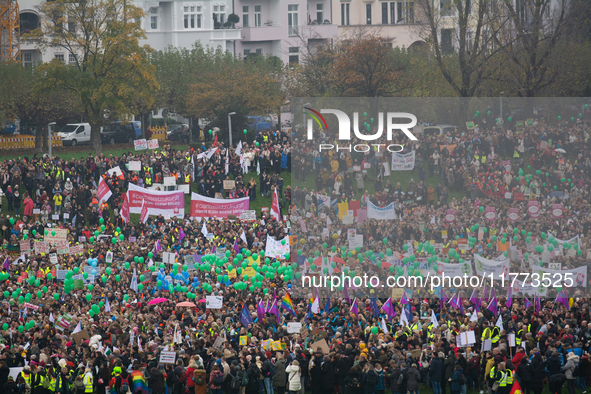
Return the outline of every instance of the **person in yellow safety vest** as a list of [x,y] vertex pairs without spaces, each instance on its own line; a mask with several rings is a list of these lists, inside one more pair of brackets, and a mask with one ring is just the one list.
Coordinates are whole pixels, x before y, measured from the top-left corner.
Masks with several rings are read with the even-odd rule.
[[86,368],[85,373],[83,378],[83,382],[85,389],[85,393],[92,393],[94,392],[93,385],[93,379],[92,372],[90,368]]
[[49,367],[51,368],[48,368],[48,375],[46,379],[49,379],[49,383],[48,390],[53,393],[55,393],[56,389],[56,385],[57,381],[54,375],[53,368]]
[[185,173],[184,180],[185,184],[190,184],[191,180],[190,174],[188,172],[186,175]]
[[522,339],[523,333],[523,327],[520,322],[520,326],[518,326],[519,330],[518,328],[517,334],[515,338],[516,347],[517,346],[521,346]]
[[[498,382],[499,384],[499,388],[497,392],[496,390],[496,393],[501,394],[505,394],[506,389],[507,385],[507,375],[506,371],[505,362],[501,362],[500,364],[499,362],[494,378],[494,382]],[[495,393],[495,391],[492,392]]]
[[500,331],[499,327],[495,326],[492,329],[492,344],[494,345],[498,343],[500,339]]
[[73,382],[72,380],[72,376],[73,375],[68,372],[68,368],[64,367],[61,368],[61,373],[57,375],[56,380],[55,391],[61,393],[66,393],[71,390],[70,389],[71,386]]
[[34,376],[31,387],[33,392],[37,392],[43,390],[43,385],[45,381],[47,378],[45,374],[45,370],[43,368],[39,368],[37,372]]
[[486,322],[483,322],[483,329],[481,337],[481,342],[483,342],[483,344],[486,339],[490,339],[491,337],[491,330],[488,326],[488,322],[484,321]]
[[23,378],[26,384],[30,387],[32,387],[32,381],[33,375],[30,370],[30,366],[28,365],[26,365],[20,373],[20,374]]

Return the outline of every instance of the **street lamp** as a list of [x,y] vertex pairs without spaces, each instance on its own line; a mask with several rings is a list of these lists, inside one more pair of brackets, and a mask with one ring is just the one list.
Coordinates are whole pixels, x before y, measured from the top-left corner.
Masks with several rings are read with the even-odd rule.
[[[303,127],[305,131],[307,127],[306,122],[307,118],[306,113],[306,107],[308,107],[312,104],[308,103],[304,103],[302,107],[303,117]],[[310,135],[307,137],[311,139],[313,137]]]
[[500,122],[498,123],[502,124],[504,123],[503,118],[503,95],[506,93],[504,92],[500,92]]
[[231,120],[231,116],[236,114],[236,112],[232,112],[228,113],[229,133],[229,145],[232,146],[232,129]]
[[57,124],[55,123],[57,122],[52,122],[48,124],[47,131],[48,139],[49,155],[50,159],[52,156],[52,150],[51,131],[51,127]]

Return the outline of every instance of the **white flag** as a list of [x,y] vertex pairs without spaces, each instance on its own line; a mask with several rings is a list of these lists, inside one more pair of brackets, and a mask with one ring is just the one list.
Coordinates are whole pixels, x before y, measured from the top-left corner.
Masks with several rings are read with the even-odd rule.
[[204,236],[207,237],[208,233],[208,232],[205,221],[204,219],[203,225],[201,231]]
[[473,322],[477,322],[478,320],[477,312],[475,311],[474,311],[471,316],[471,317],[470,321]]
[[139,335],[138,338],[138,350],[142,352],[143,352],[143,350],[140,340]]
[[431,322],[433,324],[433,328],[436,329],[438,328],[438,324],[439,325],[433,310],[432,309]]
[[238,156],[242,156],[242,141],[240,141],[236,148],[235,153]]
[[314,314],[318,314],[320,313],[319,300],[318,298],[315,298],[312,305],[311,310]]
[[406,315],[406,310],[405,312],[404,307],[401,313],[400,324],[405,325],[409,327],[410,327],[410,325],[408,319]]
[[134,270],[132,278],[130,285],[130,289],[131,289],[136,292],[138,291],[138,287],[137,274],[135,267]]
[[503,330],[504,330],[502,318],[502,316],[500,315],[495,325],[502,331]]
[[388,334],[389,333],[386,323],[384,319],[384,317],[382,317],[382,321],[381,325],[382,329],[384,332],[384,333]]
[[110,304],[108,298],[106,298],[105,307],[104,305],[104,310],[105,312],[109,312],[111,311]]
[[243,228],[242,233],[240,237],[242,241],[243,240],[244,243],[248,245],[247,239],[245,235],[244,229]]
[[73,334],[75,334],[83,330],[81,328],[81,324],[79,321],[77,325],[72,333]]
[[50,313],[49,320],[50,322],[54,323],[55,321],[52,313]]
[[257,160],[257,167],[256,172],[257,170],[257,175],[260,175],[260,164]]
[[225,174],[227,175],[229,172],[229,149],[226,149],[226,153],[225,166]]

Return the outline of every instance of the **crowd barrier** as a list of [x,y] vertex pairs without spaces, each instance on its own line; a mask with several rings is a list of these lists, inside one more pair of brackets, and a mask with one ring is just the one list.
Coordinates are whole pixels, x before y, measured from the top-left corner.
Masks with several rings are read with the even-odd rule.
[[[5,149],[31,149],[35,147],[35,143],[36,137],[29,135],[10,135],[6,136],[0,137],[0,148]],[[63,146],[62,137],[53,135],[51,138],[53,147],[58,147]]]

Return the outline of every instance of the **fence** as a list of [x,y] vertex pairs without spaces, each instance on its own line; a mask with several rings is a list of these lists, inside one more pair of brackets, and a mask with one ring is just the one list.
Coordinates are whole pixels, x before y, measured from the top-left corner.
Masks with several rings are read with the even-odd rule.
[[[36,137],[29,135],[10,135],[12,136],[0,137],[0,148],[5,149],[27,149],[34,148],[35,146]],[[53,147],[58,147],[63,146],[62,139],[60,136],[55,136],[55,135],[51,137]]]

